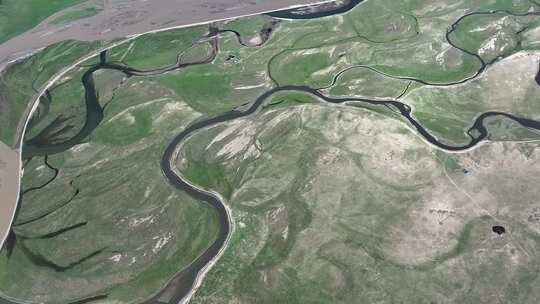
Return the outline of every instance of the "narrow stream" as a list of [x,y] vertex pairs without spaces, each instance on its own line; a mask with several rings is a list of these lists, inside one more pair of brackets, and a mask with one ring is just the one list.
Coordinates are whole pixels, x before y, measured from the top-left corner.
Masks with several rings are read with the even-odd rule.
[[[463,145],[457,146],[448,145],[440,141],[421,125],[411,114],[411,106],[394,99],[375,99],[351,97],[347,98],[335,98],[326,96],[316,89],[305,86],[286,85],[273,88],[258,97],[247,110],[242,111],[233,109],[217,116],[198,121],[190,125],[173,139],[165,150],[161,160],[161,168],[164,175],[170,183],[178,189],[185,192],[196,200],[203,201],[211,206],[217,211],[219,220],[219,232],[216,239],[209,248],[186,268],[181,270],[170,282],[167,286],[154,297],[144,303],[163,303],[160,299],[165,295],[171,299],[165,303],[176,304],[190,293],[197,278],[203,269],[218,256],[225,244],[231,232],[231,224],[228,212],[224,204],[218,196],[210,192],[205,191],[195,186],[183,177],[176,174],[174,169],[175,159],[175,150],[197,131],[253,114],[262,107],[269,98],[276,93],[285,91],[309,93],[328,103],[337,104],[345,104],[349,102],[357,102],[374,105],[384,105],[394,109],[428,142],[442,149],[449,151],[461,151],[473,147],[488,137],[488,131],[484,125],[485,118],[496,116],[502,116],[510,119],[527,128],[540,130],[540,122],[502,112],[488,112],[482,113],[477,117],[468,131],[469,141]],[[206,64],[212,62],[218,53],[217,35],[219,31],[211,30],[208,38],[212,46],[213,50],[209,57],[199,62],[186,64],[179,62],[167,67],[148,71],[137,70],[121,64],[106,62],[106,52],[101,53],[100,62],[86,71],[81,80],[85,90],[86,120],[80,131],[73,137],[60,144],[48,144],[36,140],[40,135],[26,142],[22,153],[25,159],[35,156],[44,156],[65,151],[80,143],[96,129],[104,118],[103,109],[99,103],[93,77],[94,73],[100,70],[107,69],[123,72],[128,76],[138,76],[157,75],[192,65]],[[269,14],[276,17],[294,19],[308,19],[342,13],[351,9],[363,0],[352,0],[335,10],[301,15],[287,11],[273,13]],[[479,75],[486,68],[486,63],[477,55],[453,45],[459,49],[480,59],[482,66],[474,76],[460,82],[465,82]],[[536,81],[540,86],[540,71],[536,77]],[[1,298],[0,303],[10,303],[5,300]],[[239,33],[235,32],[240,42]],[[100,299],[107,296],[103,294]]]

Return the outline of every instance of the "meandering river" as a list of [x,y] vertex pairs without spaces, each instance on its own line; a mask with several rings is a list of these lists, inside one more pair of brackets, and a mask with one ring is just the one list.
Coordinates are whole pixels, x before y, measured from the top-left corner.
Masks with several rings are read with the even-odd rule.
[[[469,141],[461,145],[454,146],[441,141],[423,127],[421,123],[415,119],[410,106],[396,99],[376,99],[352,97],[337,98],[326,96],[319,90],[304,86],[285,85],[273,88],[261,95],[245,110],[238,110],[234,109],[213,117],[198,121],[190,125],[175,137],[166,148],[161,160],[161,169],[168,182],[178,189],[185,192],[195,199],[206,203],[213,207],[217,212],[219,220],[219,233],[216,239],[209,248],[186,268],[182,270],[153,298],[145,303],[164,303],[160,300],[164,294],[170,299],[166,303],[178,303],[192,291],[197,279],[212,261],[216,260],[222,252],[231,233],[231,220],[229,212],[221,197],[214,193],[206,191],[195,185],[177,173],[174,167],[176,154],[179,148],[188,139],[197,132],[203,129],[251,115],[263,107],[270,97],[279,92],[301,92],[310,94],[318,98],[323,102],[334,104],[346,104],[350,102],[387,106],[395,110],[429,143],[441,149],[449,151],[459,151],[471,148],[487,138],[489,133],[484,124],[485,119],[494,116],[501,116],[512,120],[524,127],[533,129],[540,130],[540,122],[502,112],[485,112],[478,115],[467,132]],[[186,64],[179,62],[167,67],[153,70],[139,70],[120,64],[107,62],[106,51],[101,54],[99,63],[89,68],[84,74],[81,80],[85,90],[86,121],[78,133],[64,142],[56,144],[50,144],[30,138],[25,144],[23,154],[25,158],[42,155],[44,156],[65,151],[80,143],[97,128],[103,119],[103,109],[100,105],[94,82],[93,75],[97,71],[106,69],[120,71],[129,76],[143,76],[160,74],[192,65],[206,64],[212,62],[218,52],[217,38],[220,31],[211,28],[210,32],[207,38],[212,47],[212,52],[208,57],[198,62]],[[290,12],[277,12],[270,15],[284,18],[293,18],[293,15],[299,19],[316,18],[349,10],[361,2],[361,0],[347,1],[347,4],[333,11],[299,15]],[[472,77],[460,82],[467,81],[475,77],[485,69],[486,63],[480,58],[482,64],[480,70]],[[421,82],[421,80],[411,78],[410,80]],[[535,80],[540,84],[539,75]],[[235,32],[240,42],[239,33]],[[103,294],[100,299],[107,296]]]

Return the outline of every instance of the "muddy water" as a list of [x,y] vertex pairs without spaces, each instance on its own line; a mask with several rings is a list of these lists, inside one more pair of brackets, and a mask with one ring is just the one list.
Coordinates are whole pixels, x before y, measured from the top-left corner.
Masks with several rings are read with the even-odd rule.
[[19,164],[19,157],[17,153],[9,147],[0,141],[0,244],[3,244],[10,230],[10,226],[13,215],[16,209],[16,205],[18,192]]

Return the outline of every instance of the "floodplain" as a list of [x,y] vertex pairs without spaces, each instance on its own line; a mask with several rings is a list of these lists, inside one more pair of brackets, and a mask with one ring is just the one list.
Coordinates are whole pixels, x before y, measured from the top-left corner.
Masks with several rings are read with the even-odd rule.
[[57,44],[2,71],[0,106],[9,110],[9,119],[1,119],[1,140],[13,145],[21,137],[24,170],[20,204],[10,237],[0,253],[0,297],[14,303],[69,303],[73,302],[120,303],[178,303],[182,298],[198,303],[538,303],[538,284],[540,208],[537,202],[540,165],[540,86],[537,81],[540,59],[540,5],[533,1],[458,1],[453,3],[418,1],[397,4],[389,0],[365,0],[345,12],[313,18],[284,19],[262,15],[143,35],[103,52],[62,75],[42,96],[24,135],[18,126],[36,90],[63,67],[104,44],[73,41]]

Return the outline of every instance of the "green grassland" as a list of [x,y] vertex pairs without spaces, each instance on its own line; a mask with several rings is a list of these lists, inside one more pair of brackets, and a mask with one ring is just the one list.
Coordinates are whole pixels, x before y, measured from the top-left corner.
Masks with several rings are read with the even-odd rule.
[[13,0],[4,0],[0,2],[0,43],[1,43],[26,31],[32,28],[51,15],[57,12],[80,3],[84,2],[84,0],[50,0],[46,1],[38,0],[27,0],[23,1]]
[[[182,63],[195,63],[208,58],[212,51],[209,40],[216,39],[218,52],[212,62],[145,76],[127,77],[124,73],[107,69],[95,72],[93,78],[104,117],[94,131],[64,152],[24,160],[23,197],[14,228],[16,242],[0,252],[0,294],[30,302],[63,303],[106,293],[110,303],[139,303],[156,293],[168,280],[207,248],[216,237],[218,226],[216,211],[169,185],[161,172],[160,159],[170,140],[191,123],[234,109],[245,109],[259,96],[275,86],[294,84],[319,88],[324,95],[399,99],[412,107],[412,115],[442,142],[457,144],[467,141],[465,131],[481,111],[502,111],[533,119],[540,119],[540,88],[533,79],[538,71],[539,17],[515,17],[508,12],[522,13],[540,9],[527,0],[461,1],[454,2],[367,0],[346,14],[311,20],[280,20],[266,44],[255,47],[244,47],[233,33],[223,32],[208,38],[209,25],[144,35],[106,52],[106,61],[153,72]],[[539,225],[535,219],[540,151],[537,134],[499,116],[486,120],[490,143],[461,154],[447,154],[424,143],[392,108],[358,102],[330,106],[308,93],[285,91],[270,96],[256,114],[198,132],[183,145],[175,164],[182,174],[194,184],[220,193],[231,208],[235,230],[223,257],[208,274],[192,303],[534,303],[538,300]],[[11,67],[0,75],[0,140],[12,144],[17,122],[34,94],[54,73],[102,44],[97,43],[66,42],[51,47]],[[82,75],[99,60],[92,58],[72,71],[52,86],[35,113],[26,140],[45,134],[49,143],[62,143],[79,132],[87,119]],[[216,24],[220,29],[240,32],[244,42],[254,38],[272,19],[267,16],[257,16]],[[476,54],[489,64],[479,77],[461,84],[444,87],[421,84],[459,82],[475,75],[482,65]],[[499,237],[490,230],[495,223],[506,226],[508,233]],[[461,18],[471,12],[490,12]],[[495,40],[495,48],[484,48]]]
[[350,69],[341,74],[337,80],[336,84],[325,90],[328,95],[345,97],[346,96],[363,96],[385,98],[391,98],[399,96],[409,85],[409,81],[389,78],[368,69],[359,67],[357,68]]
[[451,39],[457,42],[467,50],[481,56],[487,62],[491,62],[500,57],[505,57],[521,48],[521,42],[524,38],[522,32],[530,28],[536,28],[540,23],[538,16],[510,16],[502,11],[501,13],[478,15],[471,15],[463,19],[459,24],[456,31],[452,32]]
[[[200,115],[188,107],[179,97],[165,89],[131,79],[118,88],[110,105],[106,108],[104,121],[85,142],[63,153],[49,156],[49,164],[59,170],[58,177],[42,189],[24,194],[20,212],[15,223],[16,243],[9,259],[4,251],[0,258],[2,294],[31,301],[59,302],[106,293],[111,301],[140,302],[159,290],[171,277],[198,256],[214,239],[217,232],[216,214],[210,207],[194,200],[170,186],[162,175],[159,160],[164,147],[169,139]],[[25,170],[24,186],[28,187],[40,185],[51,178],[50,169],[44,168],[42,157],[30,160]],[[53,237],[54,232],[85,222],[85,225]],[[33,293],[28,293],[26,286],[33,286]]]
[[288,107],[296,105],[305,104],[311,104],[321,102],[319,99],[310,94],[302,92],[288,91],[283,91],[285,92],[280,92],[272,95],[270,100],[265,103],[264,109],[272,109],[284,107]]
[[538,131],[525,128],[522,127],[515,122],[509,119],[501,117],[493,117],[486,120],[485,124],[488,129],[490,133],[490,140],[499,141],[513,141],[517,140],[526,141],[533,141],[538,139],[539,133]]
[[[220,36],[219,43],[219,52],[212,64],[192,66],[166,74],[150,77],[149,79],[169,88],[181,96],[193,108],[199,112],[209,115],[214,115],[251,101],[271,87],[271,82],[264,69],[268,54],[275,53],[280,46],[274,46],[270,43],[258,48],[241,47],[234,35],[228,33]],[[230,55],[234,55],[238,60],[230,60]]]
[[[169,186],[161,174],[159,160],[167,141],[188,124],[202,115],[211,115],[251,98],[269,86],[261,76],[249,79],[255,83],[237,82],[222,83],[223,70],[231,65],[221,53],[215,65],[194,67],[157,76],[127,78],[123,73],[107,70],[94,73],[94,81],[105,116],[98,128],[80,144],[64,152],[50,156],[47,163],[59,170],[58,176],[50,183],[53,168],[44,167],[42,157],[29,160],[24,179],[26,189],[47,184],[43,187],[25,194],[15,225],[15,232],[19,240],[7,259],[7,252],[3,251],[2,262],[5,276],[0,279],[3,294],[22,299],[63,302],[94,295],[107,294],[109,299],[125,302],[137,302],[149,297],[204,250],[215,238],[217,223],[213,210]],[[58,118],[67,118],[67,122],[47,131],[62,130],[61,136],[48,138],[52,143],[64,141],[78,132],[85,120],[86,114],[83,88],[80,81],[89,64],[96,61],[92,59],[66,75],[49,90],[48,97],[41,100],[40,107],[27,134],[27,139],[31,139],[49,127]],[[185,54],[181,62],[192,62],[202,59],[201,48],[194,41],[206,33],[201,29],[189,29],[163,36],[154,35],[162,45],[172,45],[163,51],[171,56],[159,60],[129,44],[123,45],[125,49],[109,51],[107,60],[132,63],[137,67],[165,66],[175,64],[177,54]],[[197,101],[206,98],[201,93],[208,89],[219,105],[197,108]],[[217,85],[230,92],[228,100],[221,98]],[[19,268],[22,278],[15,283],[11,276]],[[66,283],[76,287],[67,292],[57,293],[50,291],[67,289]],[[232,47],[237,45],[232,36],[223,40]],[[77,227],[57,237],[51,235],[71,227]],[[32,294],[24,293],[28,285],[37,286]],[[76,240],[89,239],[83,246]],[[124,241],[115,241],[119,234]],[[141,40],[150,39],[144,35]]]
[[[77,70],[65,76],[63,82],[59,82],[57,86],[51,88],[46,96],[42,98],[39,107],[39,112],[34,115],[25,135],[25,140],[35,139],[38,136],[43,136],[40,134],[45,128],[49,128],[46,134],[52,134],[68,125],[70,129],[66,129],[56,136],[47,136],[51,143],[59,143],[79,132],[86,119],[86,111],[84,101],[85,94],[84,89],[80,84],[80,80],[85,71],[82,68]],[[54,125],[57,120],[66,120],[65,124],[60,124],[55,128],[49,127]]]
[[538,71],[536,60],[539,51],[524,53],[503,59],[490,66],[481,77],[462,85],[454,87],[429,88],[425,87],[413,90],[404,97],[404,101],[412,106],[414,116],[426,127],[432,131],[440,138],[455,143],[463,143],[469,140],[465,132],[470,126],[478,113],[489,111],[500,111],[512,113],[518,116],[536,119],[540,117],[540,107],[537,101],[540,97],[540,88],[534,79]]
[[263,16],[253,16],[236,19],[226,22],[223,27],[226,30],[232,30],[237,32],[247,41],[248,41],[254,38],[258,38],[261,30],[273,20],[271,17],[265,15]]
[[[460,2],[453,6],[438,4],[427,1],[417,1],[413,4],[397,4],[393,1],[368,1],[336,20],[331,18],[320,22],[321,29],[298,40],[294,47],[272,58],[269,69],[279,84],[299,84],[304,83],[317,87],[324,86],[335,72],[343,67],[361,64],[369,65],[391,75],[413,77],[429,82],[441,83],[454,82],[472,75],[480,68],[481,64],[475,57],[452,47],[445,39],[446,30],[467,11],[489,11],[495,9],[506,9],[512,12],[521,13],[526,12],[534,5],[527,1],[504,1],[489,4],[482,1]],[[468,41],[461,41],[450,34],[449,39],[461,47],[469,48]],[[527,22],[517,16],[514,27],[519,27]],[[462,22],[469,23],[474,16],[460,21],[455,27],[460,30]],[[516,50],[511,48],[499,56]],[[525,17],[535,23],[537,19]],[[333,35],[336,30],[341,35]]]
[[15,131],[18,123],[24,111],[40,87],[45,84],[47,80],[62,69],[86,54],[99,47],[102,43],[96,42],[65,41],[51,46],[30,57],[23,60],[19,63],[12,65],[0,74],[0,140],[9,145],[14,144]]
[[178,56],[188,49],[207,32],[207,26],[198,26],[189,28],[175,29],[167,31],[147,34],[129,43],[116,48],[110,52],[110,61],[118,61],[137,69],[152,69],[175,64]]

